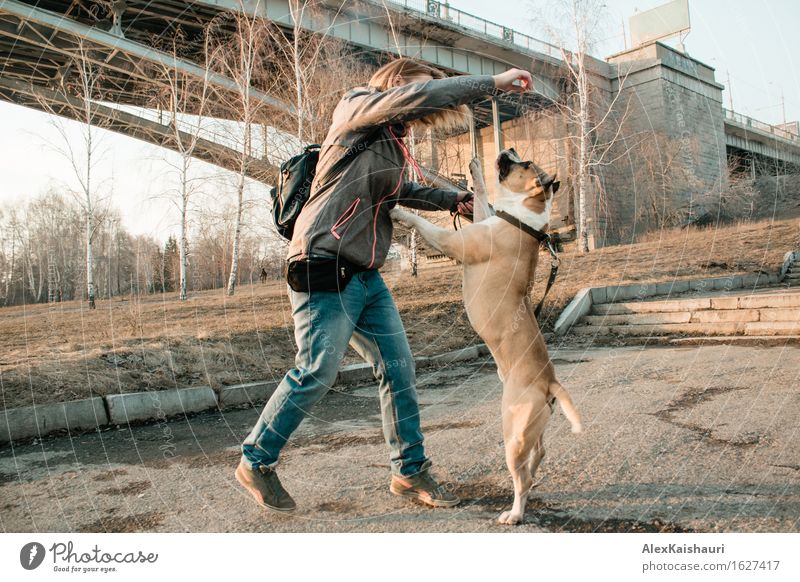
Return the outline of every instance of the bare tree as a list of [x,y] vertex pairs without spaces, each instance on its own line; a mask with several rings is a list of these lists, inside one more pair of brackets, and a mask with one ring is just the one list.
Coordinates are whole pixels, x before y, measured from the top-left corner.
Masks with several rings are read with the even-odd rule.
[[207,64],[218,69],[235,83],[237,91],[220,93],[219,97],[220,105],[230,112],[233,122],[225,124],[232,128],[239,156],[235,187],[237,201],[229,277],[227,291],[230,296],[234,294],[239,272],[240,245],[243,226],[243,216],[246,204],[245,196],[249,166],[255,159],[253,152],[253,127],[256,123],[263,103],[252,96],[254,78],[262,77],[263,64],[268,59],[268,34],[264,20],[258,17],[260,1],[256,0],[255,6],[250,6],[252,14],[248,13],[244,4],[240,0],[240,10],[233,16],[236,33],[232,36],[211,33],[216,42]]
[[8,305],[13,302],[12,292],[14,276],[16,265],[16,249],[17,231],[19,227],[18,221],[16,215],[16,209],[12,208],[7,212],[8,217],[4,221],[3,235],[1,240],[3,244],[4,258],[7,252],[10,252],[10,258],[5,260],[7,267],[3,272],[4,278],[4,305]]
[[325,33],[313,33],[303,29],[303,21],[316,18],[319,0],[289,0],[290,12],[293,22],[293,28],[290,34],[274,23],[267,22],[264,29],[269,37],[271,54],[265,55],[270,62],[259,75],[258,83],[262,90],[294,106],[294,110],[290,114],[278,113],[271,117],[272,125],[284,132],[291,132],[296,139],[289,150],[279,157],[288,158],[298,143],[319,143],[326,135],[330,125],[333,110],[344,92],[354,86],[366,84],[372,68],[342,41]]
[[[188,256],[188,231],[189,209],[191,200],[200,188],[200,178],[193,173],[193,160],[202,134],[210,99],[209,68],[205,69],[206,73],[201,81],[180,72],[177,63],[179,51],[176,43],[171,51],[176,62],[164,65],[162,72],[165,90],[166,109],[169,113],[172,145],[179,157],[177,163],[164,159],[176,171],[179,184],[178,189],[170,198],[179,211],[179,236],[178,240],[179,256],[179,298],[182,302],[187,299]],[[208,40],[206,40],[206,54],[208,54]]]
[[97,113],[96,100],[99,96],[99,81],[103,71],[89,59],[89,49],[79,40],[74,56],[63,72],[60,89],[65,98],[58,108],[58,114],[80,121],[80,141],[75,145],[67,127],[56,114],[55,104],[39,97],[41,108],[54,114],[51,122],[60,135],[62,144],[55,149],[70,163],[79,188],[69,190],[82,209],[84,218],[85,246],[85,279],[87,298],[90,309],[95,309],[94,255],[93,244],[98,225],[107,209],[110,197],[103,193],[103,185],[96,180],[96,168],[103,156],[102,142],[99,129],[103,123]]
[[[627,115],[627,104],[621,98],[625,77],[620,77],[618,89],[611,95],[603,95],[593,79],[601,75],[596,69],[598,61],[589,54],[600,40],[598,36],[602,32],[606,6],[601,0],[558,0],[535,6],[538,13],[546,15],[539,26],[554,44],[560,47],[563,76],[562,82],[564,93],[561,100],[555,103],[567,126],[573,128],[570,138],[575,146],[570,165],[576,175],[573,181],[577,200],[575,206],[578,248],[581,253],[589,252],[594,233],[590,219],[605,203],[603,199],[601,169],[627,154],[633,146],[632,136],[623,137],[623,129]],[[551,23],[567,23],[559,27]]]

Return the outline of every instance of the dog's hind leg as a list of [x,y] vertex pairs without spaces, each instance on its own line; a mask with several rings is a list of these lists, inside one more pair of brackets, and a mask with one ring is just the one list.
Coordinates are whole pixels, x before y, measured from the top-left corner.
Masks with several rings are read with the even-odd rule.
[[525,442],[523,435],[516,435],[505,441],[506,463],[511,474],[514,487],[514,501],[511,509],[502,513],[497,521],[502,524],[515,525],[522,522],[529,492],[533,484],[529,468],[530,446]]
[[532,487],[534,487],[540,483],[542,479],[536,480],[536,473],[541,462],[545,455],[545,451],[543,443],[543,434],[541,434],[537,440],[532,453],[529,463],[529,470],[532,481]]
[[[523,519],[528,497],[533,484],[532,459],[536,459],[540,452],[543,456],[540,439],[550,415],[550,411],[544,397],[535,396],[522,402],[503,402],[503,428],[505,445],[506,463],[511,474],[514,487],[514,501],[511,509],[502,513],[498,519],[498,523],[513,525],[521,523]],[[536,467],[541,460],[541,455],[535,462]]]

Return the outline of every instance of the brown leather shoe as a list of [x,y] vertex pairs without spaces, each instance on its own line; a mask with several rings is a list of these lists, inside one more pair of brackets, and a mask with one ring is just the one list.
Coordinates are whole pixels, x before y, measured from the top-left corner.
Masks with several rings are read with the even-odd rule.
[[414,498],[432,507],[452,507],[460,503],[460,499],[449,491],[449,487],[445,484],[441,485],[431,476],[428,470],[430,464],[426,462],[420,472],[411,476],[405,476],[393,475],[390,487],[391,493],[400,496]]
[[248,467],[241,459],[235,473],[236,478],[253,496],[260,505],[269,509],[281,512],[288,512],[296,509],[296,504],[290,495],[283,487],[274,469],[261,466],[255,470]]

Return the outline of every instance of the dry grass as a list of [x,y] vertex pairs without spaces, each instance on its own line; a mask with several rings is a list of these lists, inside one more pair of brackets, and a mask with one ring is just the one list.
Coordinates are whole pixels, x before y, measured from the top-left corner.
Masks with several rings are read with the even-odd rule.
[[[175,294],[145,298],[140,302],[117,298],[98,302],[98,308],[92,312],[79,302],[0,309],[0,385],[5,408],[131,391],[154,390],[197,385],[220,386],[261,379],[279,379],[292,364],[295,350],[289,303],[283,282],[241,287],[236,297],[227,297],[222,290],[198,293],[185,303],[178,302]],[[743,224],[712,230],[685,229],[656,233],[635,244],[605,248],[585,256],[564,252],[559,277],[545,307],[543,327],[549,329],[560,311],[580,287],[777,271],[785,251],[800,248],[800,229],[797,219]],[[406,326],[413,352],[417,355],[430,355],[479,342],[469,325],[462,305],[460,267],[445,264],[423,268],[417,280],[396,272],[386,274]],[[537,273],[536,298],[541,293],[548,268],[544,255]]]

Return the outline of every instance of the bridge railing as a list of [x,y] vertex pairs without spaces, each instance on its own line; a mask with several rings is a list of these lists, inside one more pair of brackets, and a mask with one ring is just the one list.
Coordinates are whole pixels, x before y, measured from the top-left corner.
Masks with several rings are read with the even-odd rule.
[[[459,10],[445,3],[434,0],[386,0],[386,4],[404,7],[409,11],[415,12],[483,34],[506,43],[555,58],[561,58],[560,47],[535,38],[510,28]],[[382,0],[372,0],[378,4],[383,4]]]
[[752,128],[764,132],[800,145],[800,136],[787,130],[755,119],[728,109],[724,109],[725,118],[735,122],[747,128]]

